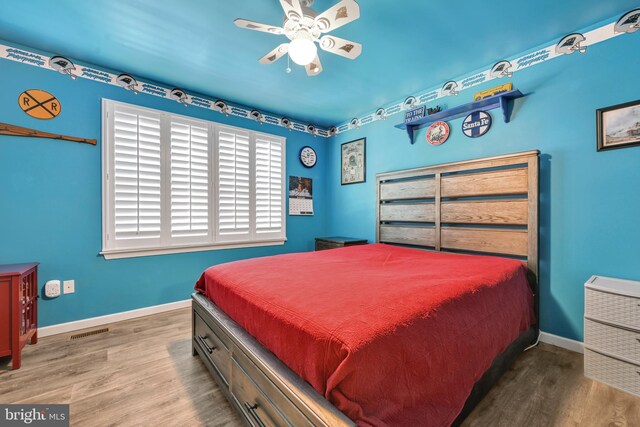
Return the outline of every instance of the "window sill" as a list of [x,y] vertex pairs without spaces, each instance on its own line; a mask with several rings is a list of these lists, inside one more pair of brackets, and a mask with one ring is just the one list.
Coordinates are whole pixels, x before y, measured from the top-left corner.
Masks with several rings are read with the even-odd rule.
[[184,253],[226,249],[246,248],[257,247],[282,245],[286,242],[286,238],[280,239],[260,241],[244,242],[222,242],[214,244],[209,243],[205,244],[177,246],[157,248],[131,249],[120,249],[104,250],[100,252],[106,260],[128,258],[161,255]]

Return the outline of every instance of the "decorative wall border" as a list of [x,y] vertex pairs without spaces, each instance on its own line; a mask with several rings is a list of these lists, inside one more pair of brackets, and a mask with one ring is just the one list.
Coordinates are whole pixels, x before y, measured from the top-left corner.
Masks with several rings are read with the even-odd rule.
[[32,52],[26,49],[0,44],[0,58],[59,72],[74,79],[81,78],[121,87],[135,92],[174,100],[186,106],[190,105],[255,121],[328,138],[389,117],[442,98],[454,95],[483,83],[504,77],[511,77],[515,73],[555,58],[576,52],[585,53],[588,47],[626,33],[632,33],[640,29],[640,9],[634,9],[617,18],[612,18],[604,25],[586,28],[577,33],[571,33],[539,49],[498,61],[494,65],[446,82],[441,85],[408,97],[403,101],[381,107],[374,111],[325,130],[318,127],[285,117],[281,117],[253,108],[235,104],[219,99],[215,100],[205,96],[190,94],[179,88],[170,89],[164,85],[143,80],[137,80],[129,74],[116,74],[92,66],[76,64],[64,57],[57,56],[51,57]]
[[609,22],[596,28],[588,27],[577,33],[568,34],[559,40],[550,42],[547,46],[522,54],[498,61],[492,66],[470,74],[446,82],[441,85],[408,97],[403,101],[381,107],[363,116],[354,118],[348,121],[332,127],[328,131],[329,137],[356,129],[379,120],[384,120],[392,116],[439,99],[454,95],[483,83],[506,76],[510,77],[515,73],[555,58],[576,52],[585,53],[588,47],[621,35],[637,31],[640,27],[640,9],[634,9],[617,18],[612,18],[604,22]]
[[289,129],[322,137],[328,137],[328,131],[317,127],[312,124],[306,124],[298,120],[277,116],[271,113],[262,112],[257,109],[236,104],[220,99],[215,100],[211,98],[197,94],[190,94],[179,88],[170,88],[164,85],[146,80],[138,79],[128,74],[118,74],[93,66],[85,65],[62,56],[49,56],[33,52],[26,48],[16,47],[0,44],[0,58],[48,70],[55,71],[74,79],[80,78],[119,87],[132,91],[137,94],[144,94],[174,100],[188,106],[193,106],[210,110],[229,116],[234,116]]

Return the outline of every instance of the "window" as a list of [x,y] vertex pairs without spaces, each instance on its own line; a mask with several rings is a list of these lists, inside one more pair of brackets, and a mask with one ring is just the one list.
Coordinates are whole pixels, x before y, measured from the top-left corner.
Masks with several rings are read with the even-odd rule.
[[286,240],[284,210],[285,138],[107,100],[103,100],[103,252],[105,259],[220,248],[280,244]]

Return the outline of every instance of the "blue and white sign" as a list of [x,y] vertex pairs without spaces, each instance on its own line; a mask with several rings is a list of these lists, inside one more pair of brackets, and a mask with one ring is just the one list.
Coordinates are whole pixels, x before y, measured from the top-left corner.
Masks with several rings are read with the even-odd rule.
[[420,107],[406,112],[405,113],[405,118],[404,122],[407,123],[412,122],[425,117],[425,112],[426,108],[424,105]]
[[487,112],[483,111],[477,111],[468,115],[464,120],[462,124],[462,130],[464,134],[468,137],[474,138],[479,137],[487,133],[491,126],[492,122],[492,118]]

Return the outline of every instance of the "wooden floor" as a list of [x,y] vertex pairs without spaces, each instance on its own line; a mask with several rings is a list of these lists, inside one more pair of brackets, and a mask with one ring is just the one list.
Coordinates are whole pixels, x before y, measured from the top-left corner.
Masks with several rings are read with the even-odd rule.
[[[24,348],[22,369],[11,371],[6,359],[0,359],[0,403],[70,403],[72,425],[93,427],[106,426],[154,425],[187,427],[200,425],[213,426],[242,426],[198,357],[192,357],[190,340],[191,326],[189,309],[175,311],[109,325],[110,332],[69,341],[70,333],[44,338],[36,345]],[[467,426],[640,426],[640,399],[584,378],[582,374],[582,355],[542,344],[537,348],[526,352],[463,424]]]

